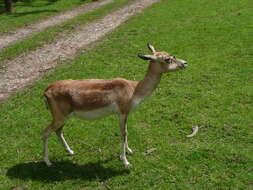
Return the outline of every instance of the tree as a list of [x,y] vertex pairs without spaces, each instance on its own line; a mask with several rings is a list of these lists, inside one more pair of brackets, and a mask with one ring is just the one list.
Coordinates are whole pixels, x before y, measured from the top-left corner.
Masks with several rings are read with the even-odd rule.
[[7,13],[12,13],[12,0],[4,0],[5,4],[5,9]]

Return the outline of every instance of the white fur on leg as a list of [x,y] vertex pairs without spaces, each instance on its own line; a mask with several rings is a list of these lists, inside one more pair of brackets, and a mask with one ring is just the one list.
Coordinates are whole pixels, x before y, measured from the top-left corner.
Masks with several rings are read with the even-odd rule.
[[127,137],[126,135],[125,140],[126,150],[128,154],[133,154],[133,153],[132,149],[129,148],[128,143]]
[[49,153],[48,148],[48,139],[45,139],[44,142],[44,158],[43,159],[48,167],[52,166],[52,164],[49,159],[48,156],[48,151]]
[[128,161],[125,155],[121,154],[120,156],[120,160],[122,160],[125,167],[128,168],[132,166]]
[[127,145],[126,140],[123,144],[123,150],[121,155],[120,156],[121,161],[122,160],[125,167],[128,168],[132,166],[128,161],[126,157],[126,149]]
[[132,148],[131,150],[127,145],[126,149],[128,154],[133,154]]
[[56,131],[56,133],[58,137],[64,146],[65,150],[70,154],[68,155],[74,155],[74,151],[72,150],[71,149],[65,139],[63,135],[62,130],[58,131]]
[[[120,118],[120,129],[123,142],[122,143],[122,152],[120,156],[121,161],[122,160],[125,167],[130,167],[131,165],[128,161],[126,157],[126,149],[129,150],[127,141],[127,132],[126,125],[127,115],[120,115],[119,120]],[[131,149],[130,150],[131,152]]]

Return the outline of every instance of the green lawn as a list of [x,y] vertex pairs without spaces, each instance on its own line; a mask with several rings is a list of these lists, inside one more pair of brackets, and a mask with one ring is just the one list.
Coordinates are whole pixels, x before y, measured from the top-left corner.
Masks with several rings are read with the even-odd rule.
[[[17,28],[29,23],[34,22],[39,19],[43,18],[50,15],[58,13],[58,12],[67,10],[71,8],[76,7],[84,3],[92,1],[93,0],[39,0],[25,0],[14,3],[13,2],[13,7],[14,13],[12,14],[0,14],[0,34],[5,32],[9,32]],[[3,10],[3,4],[2,0],[0,4],[0,11]]]
[[3,61],[8,59],[12,59],[23,53],[28,52],[46,44],[53,43],[51,42],[57,41],[57,39],[67,35],[68,34],[72,32],[79,27],[102,17],[118,8],[123,6],[135,0],[117,0],[102,7],[81,15],[77,16],[76,17],[65,22],[65,23],[50,27],[38,33],[32,35],[14,44],[10,45],[2,50],[1,52],[0,50],[0,61]]
[[[7,101],[0,104],[0,116],[1,120],[0,135],[0,189],[9,189],[15,186],[36,190],[53,189],[76,189],[151,189],[194,189],[234,189],[249,190],[253,188],[253,112],[252,108],[253,88],[253,75],[252,58],[253,54],[252,21],[253,4],[251,0],[212,0],[164,0],[145,10],[143,14],[136,16],[92,49],[87,51],[70,63],[62,66],[49,73],[29,89],[15,95]],[[42,129],[47,126],[51,118],[43,103],[42,96],[44,89],[51,83],[58,80],[71,78],[75,79],[84,78],[105,78],[122,77],[134,80],[140,80],[143,76],[147,66],[145,61],[140,60],[136,57],[136,53],[147,53],[146,45],[147,41],[151,43],[158,49],[167,51],[189,62],[189,68],[183,71],[169,74],[163,77],[160,85],[153,95],[140,105],[139,109],[131,115],[128,121],[130,147],[136,152],[127,158],[134,166],[129,170],[124,168],[118,158],[120,150],[120,138],[117,118],[113,116],[101,120],[89,121],[70,119],[65,126],[65,135],[70,145],[78,154],[72,157],[67,156],[54,134],[49,140],[50,157],[56,166],[48,169],[41,161],[42,148],[41,135]],[[198,134],[189,140],[186,136],[193,125],[203,125]],[[158,149],[151,154],[146,156],[141,154],[152,147]]]

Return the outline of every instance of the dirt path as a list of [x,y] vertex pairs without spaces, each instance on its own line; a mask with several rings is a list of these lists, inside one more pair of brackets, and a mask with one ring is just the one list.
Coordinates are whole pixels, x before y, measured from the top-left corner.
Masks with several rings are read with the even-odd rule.
[[68,20],[85,13],[95,9],[101,7],[114,1],[115,0],[101,0],[97,1],[85,4],[71,10],[47,18],[37,23],[29,25],[19,29],[12,33],[1,36],[0,37],[0,50],[9,45],[14,43],[19,40],[23,39],[28,36],[41,31],[49,27],[66,22]]
[[31,84],[36,79],[41,76],[44,72],[51,68],[56,67],[58,58],[67,58],[71,59],[83,48],[102,37],[113,30],[128,19],[131,16],[141,12],[147,7],[160,0],[138,0],[115,11],[101,19],[93,22],[81,28],[74,32],[70,35],[57,41],[57,42],[41,47],[36,50],[23,55],[16,58],[7,63],[6,64],[4,69],[0,73],[0,100],[7,98],[10,94],[19,90]]

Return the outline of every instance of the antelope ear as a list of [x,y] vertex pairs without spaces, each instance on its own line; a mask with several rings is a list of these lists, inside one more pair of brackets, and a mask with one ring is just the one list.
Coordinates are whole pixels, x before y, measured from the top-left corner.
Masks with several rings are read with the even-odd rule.
[[138,57],[144,60],[157,60],[157,57],[152,55],[144,55],[138,54]]
[[157,52],[156,51],[154,47],[153,45],[152,47],[152,45],[148,43],[147,46],[148,48],[153,54]]

